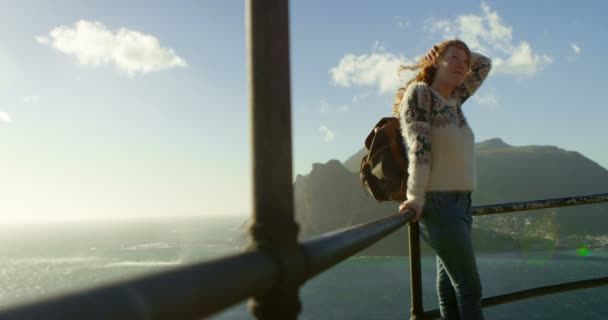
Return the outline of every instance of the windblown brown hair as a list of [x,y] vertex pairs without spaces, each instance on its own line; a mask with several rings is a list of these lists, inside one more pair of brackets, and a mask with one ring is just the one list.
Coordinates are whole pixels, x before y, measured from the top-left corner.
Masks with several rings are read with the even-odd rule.
[[[396,91],[394,104],[393,113],[397,118],[399,117],[398,110],[404,94],[409,85],[414,82],[423,81],[429,86],[432,84],[437,69],[432,62],[427,60],[426,57],[422,57],[420,62],[412,66],[406,66],[400,65],[398,72],[399,75],[402,70],[406,69],[414,71],[420,69],[420,71],[402,87],[401,87]],[[441,59],[449,47],[456,46],[465,50],[467,55],[469,64],[468,66],[469,72],[471,67],[471,53],[469,48],[462,40],[456,39],[444,41],[438,44],[438,51],[435,60]]]

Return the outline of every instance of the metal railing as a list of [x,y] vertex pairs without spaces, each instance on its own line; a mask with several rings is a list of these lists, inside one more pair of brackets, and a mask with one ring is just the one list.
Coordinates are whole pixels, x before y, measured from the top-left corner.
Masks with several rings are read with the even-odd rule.
[[[473,207],[472,213],[474,216],[509,213],[516,212],[579,205],[608,202],[608,193],[600,194],[539,200],[480,206]],[[482,298],[481,305],[484,308],[535,297],[575,290],[596,287],[608,285],[608,273],[606,277],[602,277],[533,288],[528,289],[486,298]],[[414,296],[422,297],[422,291],[412,292],[412,319],[436,319],[440,318],[439,308],[427,311],[422,311],[422,298],[414,300]],[[412,281],[420,282],[420,275],[416,275],[415,280]]]
[[[163,319],[199,319],[217,312],[235,304],[249,297],[263,296],[272,290],[280,281],[280,270],[272,256],[261,249],[249,252],[240,253],[205,262],[174,268],[170,270],[102,286],[15,307],[0,312],[0,319]],[[328,233],[300,244],[298,248],[307,258],[304,263],[288,266],[303,276],[295,285],[299,286],[309,279],[367,247],[401,227],[412,218],[410,212],[391,216],[371,222]],[[290,261],[299,256],[298,252],[286,252],[285,261]]]
[[[424,311],[422,305],[420,250],[418,223],[410,223],[413,214],[410,210],[371,222],[335,231],[304,242],[297,242],[298,224],[294,221],[292,179],[288,4],[286,0],[247,0],[248,51],[251,98],[250,103],[252,116],[254,196],[253,221],[249,228],[250,242],[246,251],[210,261],[182,266],[161,272],[11,307],[0,311],[0,319],[63,319],[198,319],[209,316],[249,298],[249,308],[253,316],[259,319],[296,319],[301,310],[299,288],[309,279],[378,241],[406,224],[409,230],[411,305],[411,319],[438,318],[439,310]],[[608,202],[608,194],[473,207],[473,214],[480,215],[603,202]],[[526,290],[482,299],[482,306],[487,307],[546,294],[599,286],[608,284],[608,277],[604,277]]]
[[[95,288],[75,292],[41,301],[13,307],[0,312],[0,319],[200,319],[230,307],[250,297],[266,295],[280,282],[280,271],[272,256],[261,250],[252,250],[209,261],[175,268],[171,270],[132,279]],[[371,222],[331,232],[300,243],[298,248],[306,258],[301,264],[289,266],[303,276],[295,285],[300,286],[306,281],[390,234],[408,223],[410,239],[410,276],[412,305],[411,310],[412,319],[439,319],[439,309],[424,311],[422,307],[422,293],[419,250],[418,223],[409,224],[413,214],[408,211]],[[538,296],[574,290],[608,285],[608,277],[584,280],[524,290],[482,299],[482,307],[488,307]],[[474,215],[530,210],[530,204],[539,209],[562,206],[608,202],[608,193],[587,196],[472,207]],[[277,319],[272,316],[257,316],[266,319]],[[287,262],[294,258],[284,257]]]

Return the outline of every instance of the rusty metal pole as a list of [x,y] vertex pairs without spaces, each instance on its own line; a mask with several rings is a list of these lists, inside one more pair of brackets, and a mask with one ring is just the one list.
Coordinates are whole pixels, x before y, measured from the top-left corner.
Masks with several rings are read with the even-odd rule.
[[422,293],[421,272],[420,242],[419,239],[419,226],[418,222],[408,224],[409,244],[410,272],[411,303],[411,313],[410,320],[417,320],[422,319],[424,310],[423,309]]
[[260,250],[267,253],[274,259],[277,269],[277,277],[274,288],[262,296],[251,297],[248,308],[256,319],[296,319],[301,309],[299,298],[299,287],[304,280],[307,270],[305,257],[297,239],[299,228],[294,218],[292,172],[290,68],[288,0],[246,0],[246,22],[253,155],[253,218],[249,227],[250,239],[248,250]]

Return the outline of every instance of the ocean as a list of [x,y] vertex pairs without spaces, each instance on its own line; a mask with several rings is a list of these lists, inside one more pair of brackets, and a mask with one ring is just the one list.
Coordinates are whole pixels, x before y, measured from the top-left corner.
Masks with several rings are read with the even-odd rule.
[[[0,240],[3,245],[0,254],[0,308],[50,295],[162,270],[183,264],[215,258],[241,250],[236,235],[245,218],[232,216],[228,217],[134,219],[122,221],[92,221],[88,222],[6,225],[0,225]],[[310,280],[299,290],[302,308],[300,319],[409,319],[410,308],[409,279],[409,259],[405,257],[352,257]],[[608,248],[583,250],[526,251],[496,254],[477,254],[477,262],[483,286],[483,296],[487,297],[535,287],[585,279],[608,276]],[[608,319],[608,286],[540,297],[483,309],[487,319]],[[435,291],[435,256],[423,256],[422,262],[424,310],[437,308],[437,297]],[[251,319],[245,301],[209,318],[211,319]]]

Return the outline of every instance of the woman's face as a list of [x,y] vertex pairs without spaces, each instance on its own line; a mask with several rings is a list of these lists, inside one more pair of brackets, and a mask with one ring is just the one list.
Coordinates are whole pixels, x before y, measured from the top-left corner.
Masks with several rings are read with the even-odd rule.
[[453,45],[448,47],[443,56],[437,63],[438,68],[435,76],[437,80],[455,87],[460,86],[464,81],[468,72],[468,57],[465,50],[459,47]]

